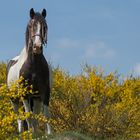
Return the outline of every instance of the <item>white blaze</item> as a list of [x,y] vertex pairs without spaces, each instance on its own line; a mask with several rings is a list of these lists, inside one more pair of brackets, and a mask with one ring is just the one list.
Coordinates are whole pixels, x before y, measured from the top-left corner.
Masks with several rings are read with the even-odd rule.
[[41,44],[41,40],[39,34],[40,36],[40,32],[41,26],[39,22],[38,22],[37,26],[37,30],[35,34],[35,39],[34,44],[37,44],[35,45],[40,46]]

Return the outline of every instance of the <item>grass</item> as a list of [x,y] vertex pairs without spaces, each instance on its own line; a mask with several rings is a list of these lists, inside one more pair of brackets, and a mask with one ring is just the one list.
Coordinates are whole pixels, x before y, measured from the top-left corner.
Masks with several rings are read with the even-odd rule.
[[61,134],[56,134],[51,136],[51,135],[45,140],[93,140],[93,139],[83,134],[82,134],[75,132],[65,132]]
[[104,138],[90,137],[80,133],[76,132],[66,132],[59,134],[55,134],[47,136],[41,137],[33,140],[128,140],[128,138],[119,137],[117,138]]

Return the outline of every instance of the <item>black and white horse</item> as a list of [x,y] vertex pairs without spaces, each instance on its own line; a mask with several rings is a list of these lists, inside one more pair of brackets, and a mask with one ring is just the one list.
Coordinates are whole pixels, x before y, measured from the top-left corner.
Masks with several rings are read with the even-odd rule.
[[[16,81],[17,80],[22,76],[25,80],[27,80],[30,85],[31,83],[33,87],[33,91],[39,91],[34,95],[26,95],[22,102],[26,113],[31,111],[36,114],[40,113],[42,107],[43,112],[46,117],[49,117],[49,113],[48,109],[49,103],[50,94],[51,82],[51,70],[43,54],[43,46],[48,43],[47,42],[47,35],[48,27],[45,19],[46,15],[46,11],[47,10],[43,9],[42,13],[34,12],[34,11],[33,7],[30,11],[30,18],[26,31],[26,42],[25,46],[21,52],[19,56],[17,56],[11,60],[9,62],[7,66],[7,83],[10,88],[11,83]],[[32,132],[36,132],[37,123],[34,119],[29,118],[26,120],[28,128],[32,128]],[[17,98],[16,100],[12,100],[12,102],[15,112],[18,112],[18,110],[20,106],[19,100]],[[23,120],[18,119],[18,126],[19,132],[23,132],[24,130],[24,125]],[[46,126],[46,130],[49,135],[51,132],[50,126],[47,122]]]

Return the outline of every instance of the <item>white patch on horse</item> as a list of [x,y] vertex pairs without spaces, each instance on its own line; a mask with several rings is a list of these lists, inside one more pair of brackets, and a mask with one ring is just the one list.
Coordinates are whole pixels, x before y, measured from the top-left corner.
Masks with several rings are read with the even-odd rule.
[[19,119],[17,120],[18,124],[18,127],[19,133],[23,132],[23,121]]
[[[48,107],[47,105],[43,105],[44,113],[45,117],[51,118],[50,117],[50,116],[49,112]],[[46,133],[51,134],[51,127],[48,122],[45,127],[45,131]]]
[[11,60],[17,61],[18,60],[20,56],[19,55],[15,57]]
[[37,24],[37,30],[35,34],[35,39],[34,44],[38,46],[41,46],[42,42],[41,44],[40,34],[41,26],[39,22]]
[[19,79],[20,75],[20,70],[25,61],[26,61],[27,57],[26,47],[24,47],[20,55],[12,59],[14,60],[18,60],[18,62],[9,69],[9,74],[8,72],[7,81],[9,87],[13,81],[14,82]]
[[47,132],[49,136],[51,133],[51,125],[50,127],[49,123],[47,123]]

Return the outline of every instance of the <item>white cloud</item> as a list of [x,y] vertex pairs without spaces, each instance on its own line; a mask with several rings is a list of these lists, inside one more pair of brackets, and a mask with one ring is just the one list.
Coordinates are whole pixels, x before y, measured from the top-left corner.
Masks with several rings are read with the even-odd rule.
[[137,63],[134,67],[134,75],[139,76],[140,76],[140,63]]
[[60,61],[64,63],[64,61],[68,61],[71,57],[71,61],[75,60],[74,61],[80,64],[81,62],[86,61],[91,61],[93,59],[102,59],[104,62],[104,59],[108,59],[112,60],[116,55],[116,51],[106,45],[104,42],[100,41],[90,41],[92,40],[87,41],[79,40],[68,38],[62,38],[57,40],[54,43],[54,47],[53,52],[51,56],[52,56],[52,60],[54,60],[56,62]]
[[85,53],[85,57],[88,58],[104,58],[109,59],[115,57],[116,53],[114,50],[106,46],[104,42],[95,42],[97,43],[87,44],[87,47]]
[[61,38],[63,39],[58,39],[55,44],[57,44],[57,47],[62,48],[68,49],[69,48],[74,48],[79,47],[80,43],[78,40],[76,40],[68,38]]

